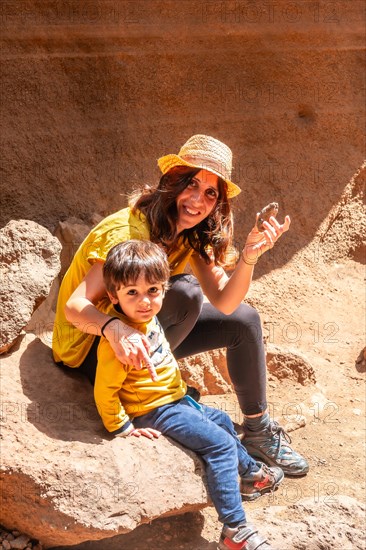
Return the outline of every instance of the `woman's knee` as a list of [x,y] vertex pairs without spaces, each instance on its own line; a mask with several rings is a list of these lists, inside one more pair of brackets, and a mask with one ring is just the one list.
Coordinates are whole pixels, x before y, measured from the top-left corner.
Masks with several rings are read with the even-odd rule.
[[232,318],[232,322],[236,325],[237,329],[237,333],[246,338],[250,342],[255,342],[262,341],[262,330],[261,319],[256,309],[246,304],[241,304],[233,313],[231,316]]
[[164,300],[169,302],[174,307],[185,309],[189,313],[191,313],[197,317],[201,311],[203,302],[203,294],[199,282],[193,275],[187,274],[182,274],[171,277],[170,281],[170,287]]

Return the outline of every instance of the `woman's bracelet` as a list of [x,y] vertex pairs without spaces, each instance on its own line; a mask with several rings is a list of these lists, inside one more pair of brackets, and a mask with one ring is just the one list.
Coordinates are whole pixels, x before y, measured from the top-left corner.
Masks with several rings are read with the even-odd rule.
[[253,262],[248,262],[244,259],[244,255],[242,251],[241,256],[241,258],[243,262],[247,265],[254,266],[259,261],[257,260]]
[[119,320],[119,318],[117,317],[111,317],[113,318],[109,318],[104,324],[101,328],[101,333],[104,338],[105,336],[104,331],[108,324],[115,320]]

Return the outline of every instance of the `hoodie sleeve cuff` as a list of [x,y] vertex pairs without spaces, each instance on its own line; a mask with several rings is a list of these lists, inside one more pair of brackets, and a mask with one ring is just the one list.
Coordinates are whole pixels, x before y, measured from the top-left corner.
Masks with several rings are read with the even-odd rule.
[[133,423],[129,420],[122,426],[122,427],[112,433],[114,436],[119,437],[127,437],[134,429]]

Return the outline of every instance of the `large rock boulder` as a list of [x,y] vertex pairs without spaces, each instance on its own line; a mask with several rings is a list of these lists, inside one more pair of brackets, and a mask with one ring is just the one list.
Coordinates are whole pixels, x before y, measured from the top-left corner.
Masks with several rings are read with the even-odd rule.
[[55,231],[55,235],[59,240],[62,246],[61,256],[60,254],[61,268],[59,274],[59,280],[61,281],[67,270],[79,246],[91,229],[90,225],[89,225],[75,217],[72,217],[65,221],[60,221]]
[[26,326],[35,310],[48,296],[52,282],[59,272],[60,266],[59,255],[61,250],[61,246],[57,238],[53,237],[48,230],[32,221],[26,220],[10,221],[0,232],[0,265],[1,287],[0,293],[1,315],[0,353],[4,353],[12,346],[24,327]]
[[[194,455],[163,436],[153,442],[144,438],[114,439],[106,433],[94,405],[92,388],[87,380],[74,371],[66,372],[53,364],[49,347],[28,333],[18,349],[2,359],[3,367],[2,389],[3,399],[1,422],[3,441],[2,447],[0,524],[12,529],[16,528],[41,541],[48,546],[77,544],[82,541],[100,539],[131,531],[139,525],[161,516],[197,510],[207,505],[207,497],[201,461]],[[168,483],[167,474],[177,480],[184,479],[184,484]]]
[[200,390],[201,395],[211,395],[229,393],[233,391],[232,386],[228,372],[226,361],[226,350],[220,349],[210,351],[185,358],[178,361],[181,372],[187,384],[195,387]]
[[59,240],[62,246],[62,249],[60,257],[61,263],[61,268],[59,274],[60,283],[65,274],[74,256],[80,245],[95,224],[96,225],[101,221],[102,217],[95,212],[91,217],[89,225],[80,219],[75,217],[71,217],[64,221],[59,221],[54,234]]
[[267,345],[266,356],[268,371],[279,380],[288,379],[303,385],[313,384],[316,383],[316,375],[313,367],[306,358],[306,357],[297,351],[282,348],[272,345]]

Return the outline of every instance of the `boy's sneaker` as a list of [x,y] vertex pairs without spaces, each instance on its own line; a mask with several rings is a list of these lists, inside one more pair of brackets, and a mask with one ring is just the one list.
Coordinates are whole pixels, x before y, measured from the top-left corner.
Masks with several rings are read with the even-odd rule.
[[234,528],[231,528],[225,525],[223,527],[219,543],[218,550],[223,550],[227,549],[232,550],[239,550],[243,549],[248,550],[275,550],[258,532],[251,524],[244,523]]
[[294,476],[304,476],[309,470],[309,466],[306,460],[290,446],[291,438],[276,421],[270,421],[269,425],[264,429],[260,431],[252,431],[243,426],[244,435],[242,443],[250,455],[264,462],[270,466],[277,466],[281,468],[285,475]]
[[284,474],[280,467],[271,467],[271,468],[260,462],[256,462],[259,469],[257,472],[253,472],[245,476],[241,477],[240,484],[240,492],[244,501],[254,501],[262,495],[266,493],[275,491],[284,478]]

